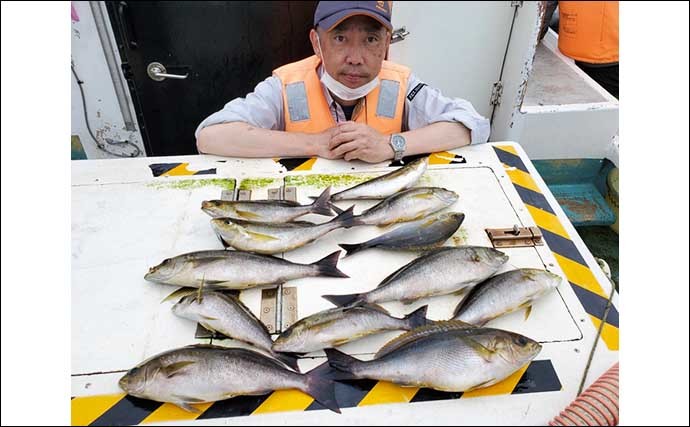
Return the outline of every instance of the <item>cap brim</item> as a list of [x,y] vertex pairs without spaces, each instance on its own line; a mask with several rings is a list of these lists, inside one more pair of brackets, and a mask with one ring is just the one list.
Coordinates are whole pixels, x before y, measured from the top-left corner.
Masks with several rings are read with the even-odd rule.
[[318,24],[318,26],[326,31],[330,31],[336,26],[345,20],[353,16],[362,15],[372,18],[379,22],[390,31],[392,31],[392,24],[384,19],[380,16],[365,9],[351,9],[349,10],[336,13],[322,20]]

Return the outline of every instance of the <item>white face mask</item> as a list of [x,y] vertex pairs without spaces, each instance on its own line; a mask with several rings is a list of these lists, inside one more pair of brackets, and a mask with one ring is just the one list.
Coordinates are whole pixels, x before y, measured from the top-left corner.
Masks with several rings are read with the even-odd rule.
[[319,37],[317,32],[316,36],[319,47],[319,51],[323,65],[323,73],[321,77],[321,82],[337,97],[345,101],[352,101],[364,97],[376,88],[379,84],[378,76],[371,81],[357,88],[350,88],[341,83],[336,80],[328,73],[326,69]]

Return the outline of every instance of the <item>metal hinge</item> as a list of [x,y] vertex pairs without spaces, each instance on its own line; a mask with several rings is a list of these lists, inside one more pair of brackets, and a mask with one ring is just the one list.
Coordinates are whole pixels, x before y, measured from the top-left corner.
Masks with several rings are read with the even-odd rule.
[[485,229],[492,243],[495,248],[504,247],[524,247],[541,246],[544,244],[541,232],[538,227],[519,227],[516,225],[512,228]]
[[499,81],[493,84],[492,91],[490,99],[490,105],[499,105],[501,101],[502,94],[503,88],[502,83],[503,82]]
[[513,0],[511,2],[511,7],[522,7],[523,5],[523,1],[519,1]]
[[407,31],[405,26],[402,27],[397,29],[395,29],[392,33],[391,40],[391,44],[401,41],[403,41],[410,33]]

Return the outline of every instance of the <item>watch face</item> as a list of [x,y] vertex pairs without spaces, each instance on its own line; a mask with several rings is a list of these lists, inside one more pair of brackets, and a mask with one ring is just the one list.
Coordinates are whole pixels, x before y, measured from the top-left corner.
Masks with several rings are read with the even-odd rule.
[[398,135],[394,135],[392,139],[392,144],[396,150],[400,150],[404,148],[405,146],[405,142],[404,138]]

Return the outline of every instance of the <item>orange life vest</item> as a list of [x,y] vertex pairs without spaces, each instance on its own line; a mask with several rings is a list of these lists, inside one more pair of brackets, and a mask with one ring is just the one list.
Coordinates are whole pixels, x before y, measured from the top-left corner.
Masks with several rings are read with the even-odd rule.
[[559,1],[559,39],[558,46],[560,51],[567,56],[576,60],[584,62],[601,64],[606,63],[614,63],[619,61],[619,22],[618,1]]
[[[321,61],[316,55],[278,68],[273,73],[281,80],[283,91],[284,112],[286,131],[291,132],[318,133],[336,125],[326,100],[317,71]],[[362,100],[357,105],[353,113],[352,120],[359,123],[365,123],[383,134],[401,133],[404,102],[410,69],[384,60],[379,76],[380,84]]]

